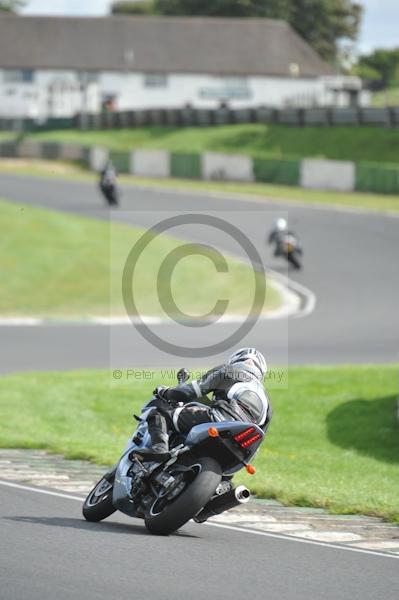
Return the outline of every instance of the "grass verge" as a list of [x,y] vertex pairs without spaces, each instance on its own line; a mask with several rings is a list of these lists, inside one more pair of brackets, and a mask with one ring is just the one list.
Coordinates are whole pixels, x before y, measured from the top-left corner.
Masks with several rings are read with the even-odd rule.
[[[287,504],[322,507],[337,513],[361,513],[378,516],[399,523],[399,424],[396,418],[397,365],[373,367],[365,366],[291,368],[289,372],[289,388],[272,390],[274,414],[267,440],[256,459],[257,473],[255,477],[239,474],[236,480],[248,484],[259,497],[275,498]],[[66,373],[37,373],[7,376],[0,379],[0,447],[42,448],[74,458],[84,458],[110,464],[117,460],[134,425],[130,414],[138,411],[156,384],[175,384],[164,373],[147,371],[151,379],[124,381],[110,387],[110,371],[81,371]]]
[[[255,196],[266,201],[300,203],[312,205],[320,205],[363,209],[375,211],[382,211],[399,212],[399,197],[381,194],[363,193],[349,193],[314,190],[308,190],[298,187],[256,183],[218,182],[212,182],[178,179],[169,179],[143,178],[124,175],[120,175],[120,183],[128,185],[136,185],[184,191],[192,190],[207,193],[221,193],[228,194],[234,197],[240,195]],[[2,159],[0,163],[0,173],[6,173],[27,176],[72,180],[90,181],[94,183],[97,179],[96,175],[67,163],[63,163],[57,168],[57,164],[49,161],[34,161],[11,159]]]
[[116,151],[127,151],[137,148],[162,149],[174,152],[199,152],[209,151],[246,154],[260,158],[321,157],[332,159],[394,163],[398,161],[399,141],[396,131],[372,126],[300,127],[280,125],[252,124],[238,124],[214,127],[142,127],[121,129],[80,131],[81,130],[63,130],[26,134],[25,139],[33,139],[39,141],[74,143],[84,145],[102,145]]
[[381,91],[373,93],[371,99],[371,103],[373,107],[383,108],[390,107],[399,107],[399,87],[394,87]]
[[[0,267],[0,316],[44,316],[63,317],[125,314],[121,291],[122,272],[128,255],[134,245],[144,233],[144,229],[81,217],[0,200],[0,244],[1,250]],[[171,279],[172,293],[178,308],[190,315],[201,315],[210,312],[218,298],[229,300],[228,313],[247,313],[254,299],[255,278],[261,277],[244,264],[227,257],[228,273],[217,272],[215,266],[220,263],[220,257],[210,250],[205,256],[188,256],[178,262]],[[133,281],[136,303],[140,314],[165,315],[161,306],[162,280],[160,284],[161,293],[157,294],[157,275],[163,259],[183,242],[167,236],[157,236],[141,254]],[[265,310],[277,308],[281,301],[279,293],[270,281],[267,287]],[[208,285],[198,287],[198,281],[206,281]]]

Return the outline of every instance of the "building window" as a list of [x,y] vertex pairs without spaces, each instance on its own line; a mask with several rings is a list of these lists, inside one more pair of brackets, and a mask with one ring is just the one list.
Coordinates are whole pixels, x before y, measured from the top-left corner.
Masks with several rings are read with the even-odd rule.
[[231,89],[235,89],[246,90],[248,87],[248,82],[246,77],[225,77],[223,80],[226,87],[226,88]]
[[35,72],[30,69],[23,69],[19,70],[4,70],[3,79],[5,83],[33,83],[34,81]]
[[97,83],[98,81],[98,74],[99,73],[90,71],[86,72],[83,72],[83,71],[78,73],[77,78],[78,76],[78,81],[83,85],[87,85],[93,83]]
[[223,78],[214,78],[215,84],[199,89],[199,97],[208,100],[216,100],[222,102],[227,102],[230,100],[246,100],[252,97],[252,93],[250,89],[247,78],[243,77],[225,77]]
[[144,87],[149,88],[166,88],[168,84],[168,80],[166,75],[164,74],[157,74],[153,73],[155,74],[145,74],[144,77]]

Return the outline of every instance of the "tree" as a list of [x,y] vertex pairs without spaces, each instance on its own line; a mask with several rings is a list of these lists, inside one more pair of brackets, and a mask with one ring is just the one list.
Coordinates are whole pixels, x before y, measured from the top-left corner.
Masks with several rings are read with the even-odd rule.
[[0,12],[14,13],[18,11],[18,9],[23,7],[26,3],[25,0],[0,0]]
[[381,88],[385,88],[399,85],[399,48],[390,50],[378,49],[368,55],[361,56],[355,68],[360,72],[372,71],[378,74]]
[[355,40],[358,34],[362,13],[362,7],[352,0],[293,0],[289,21],[295,30],[327,61],[332,62],[337,56],[340,44],[344,40]]
[[137,2],[128,2],[122,1],[113,3],[111,9],[112,14],[120,14],[124,15],[128,14],[135,15],[147,15],[156,14],[156,10],[154,4],[151,0],[144,0]]
[[212,17],[223,16],[235,18],[240,17],[262,17],[281,18],[281,15],[288,16],[289,7],[292,0],[154,0],[155,7],[161,14],[168,15],[179,15],[208,16]]
[[366,82],[370,88],[381,89],[382,85],[381,78],[381,74],[376,70],[368,66],[363,64],[358,63],[353,65],[349,71],[350,75],[354,75],[359,77]]
[[288,21],[297,32],[325,59],[329,61],[336,59],[340,43],[344,39],[356,40],[358,32],[363,8],[354,0],[149,0],[145,2],[117,2],[112,12],[124,13],[137,12],[138,5],[145,5],[147,9],[147,14],[202,16],[251,17],[264,17],[282,19]]

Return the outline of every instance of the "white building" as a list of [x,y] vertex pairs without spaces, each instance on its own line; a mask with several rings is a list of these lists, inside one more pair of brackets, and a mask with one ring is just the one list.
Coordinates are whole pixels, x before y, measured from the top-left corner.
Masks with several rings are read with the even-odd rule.
[[225,103],[234,108],[264,106],[278,107],[293,106],[346,106],[362,103],[361,80],[337,75],[286,22],[263,19],[234,19],[127,17],[79,18],[0,16],[0,118],[29,117],[41,120],[51,117],[68,117],[80,112],[99,112],[106,106],[115,110],[129,110],[147,108],[178,108],[187,105],[200,108],[213,108]]

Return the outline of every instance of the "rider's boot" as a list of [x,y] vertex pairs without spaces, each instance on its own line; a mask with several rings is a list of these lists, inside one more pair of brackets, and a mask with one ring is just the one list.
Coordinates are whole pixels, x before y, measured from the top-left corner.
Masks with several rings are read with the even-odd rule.
[[151,438],[152,446],[151,448],[138,448],[135,452],[136,455],[141,457],[146,460],[164,460],[170,457],[169,448],[169,438],[166,420],[163,415],[154,410],[154,413],[148,417],[148,430]]

